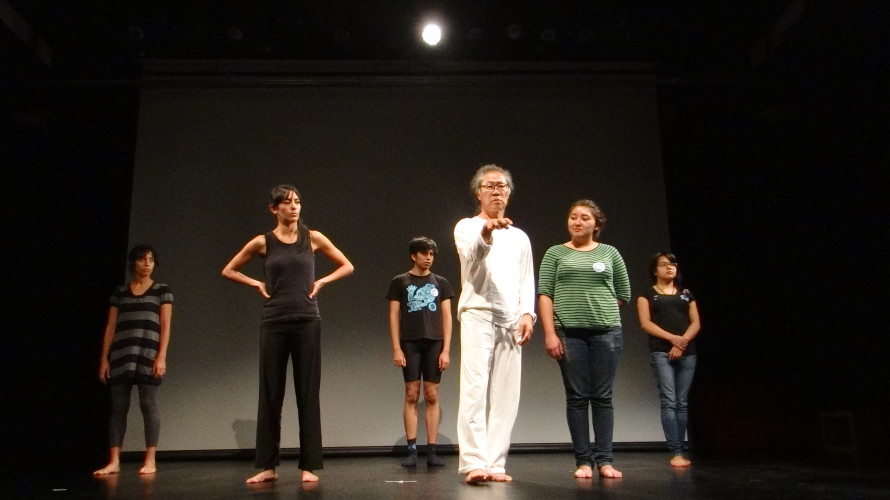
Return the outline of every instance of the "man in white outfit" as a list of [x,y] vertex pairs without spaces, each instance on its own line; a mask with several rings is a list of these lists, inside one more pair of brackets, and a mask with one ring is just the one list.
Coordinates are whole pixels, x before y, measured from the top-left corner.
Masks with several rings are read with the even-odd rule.
[[459,449],[459,473],[466,475],[466,483],[473,484],[488,481],[511,481],[504,468],[520,397],[521,347],[531,338],[536,317],[534,311],[535,296],[532,253],[528,236],[504,215],[513,184],[510,172],[494,164],[480,167],[470,185],[479,203],[479,213],[474,217],[460,220],[453,231],[461,265],[462,290],[458,305],[458,316],[461,326],[461,356],[460,397],[457,426]]

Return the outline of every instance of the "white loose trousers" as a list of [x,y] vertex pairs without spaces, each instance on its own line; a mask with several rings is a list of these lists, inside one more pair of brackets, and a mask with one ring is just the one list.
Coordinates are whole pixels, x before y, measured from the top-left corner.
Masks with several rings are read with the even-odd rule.
[[520,397],[521,367],[521,346],[516,344],[517,329],[500,326],[466,310],[459,317],[461,325],[461,356],[460,395],[457,426],[457,433],[459,445],[459,473],[465,474],[476,469],[486,470],[490,473],[504,473],[513,425],[517,415]]

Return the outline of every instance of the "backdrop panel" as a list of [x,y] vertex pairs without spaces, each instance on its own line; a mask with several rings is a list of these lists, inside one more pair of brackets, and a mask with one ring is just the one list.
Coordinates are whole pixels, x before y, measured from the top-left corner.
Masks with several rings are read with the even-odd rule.
[[[171,285],[176,297],[167,375],[160,394],[163,427],[160,448],[168,451],[253,448],[256,421],[259,319],[262,299],[256,292],[220,277],[221,268],[249,239],[274,227],[267,194],[274,185],[291,182],[302,191],[305,221],[328,236],[356,265],[355,275],[325,288],[320,296],[323,325],[322,415],[325,446],[387,446],[404,442],[401,414],[403,386],[400,370],[392,366],[384,297],[391,277],[410,268],[406,242],[415,235],[431,236],[441,249],[433,268],[459,288],[459,268],[451,234],[456,221],[475,212],[467,185],[479,165],[494,161],[512,171],[516,185],[507,214],[531,237],[537,266],[547,247],[568,240],[565,220],[569,204],[579,198],[595,198],[609,217],[601,240],[619,248],[628,264],[634,293],[649,284],[645,269],[650,254],[669,247],[655,90],[650,78],[599,84],[571,82],[534,86],[505,83],[389,85],[245,86],[202,88],[149,87],[142,94],[129,243],[148,242],[157,247],[161,261],[155,278]],[[615,441],[662,441],[657,394],[647,360],[646,343],[632,303],[624,308],[625,348],[615,388]],[[569,442],[559,368],[545,353],[539,326],[524,352],[521,406],[513,435],[513,443]],[[458,392],[459,326],[455,320],[452,363],[441,384],[442,419],[439,444],[454,443]],[[283,447],[298,446],[295,400],[290,386],[284,409]],[[142,449],[141,418],[133,408],[125,450]],[[258,260],[245,270],[249,276],[263,277]],[[318,258],[319,276],[331,268],[325,258]]]

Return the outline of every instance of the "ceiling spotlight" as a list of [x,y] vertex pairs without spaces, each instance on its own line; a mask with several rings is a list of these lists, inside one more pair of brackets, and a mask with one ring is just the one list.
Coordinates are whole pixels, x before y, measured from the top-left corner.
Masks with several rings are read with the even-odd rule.
[[422,34],[422,38],[428,45],[433,46],[437,45],[440,41],[442,36],[442,31],[440,27],[435,24],[431,23],[426,25],[423,29]]

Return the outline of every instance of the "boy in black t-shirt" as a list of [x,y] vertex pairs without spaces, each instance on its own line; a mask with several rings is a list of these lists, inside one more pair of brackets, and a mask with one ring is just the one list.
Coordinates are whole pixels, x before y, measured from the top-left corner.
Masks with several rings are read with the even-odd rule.
[[426,458],[429,466],[443,466],[435,451],[440,412],[438,397],[441,374],[450,364],[450,346],[452,327],[451,300],[454,296],[450,283],[441,276],[431,273],[430,268],[437,252],[437,245],[432,239],[425,237],[416,237],[409,242],[409,253],[413,263],[412,269],[393,278],[387,294],[389,315],[389,328],[393,351],[393,362],[395,366],[402,367],[405,384],[405,399],[403,415],[408,447],[408,457],[401,465],[415,468],[418,456],[416,442],[418,426],[418,404],[422,379],[428,447]]

